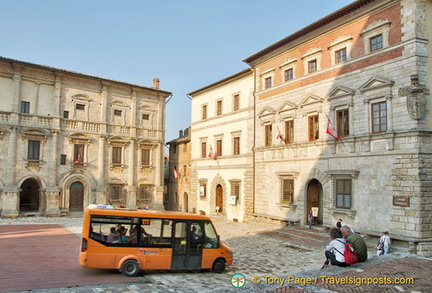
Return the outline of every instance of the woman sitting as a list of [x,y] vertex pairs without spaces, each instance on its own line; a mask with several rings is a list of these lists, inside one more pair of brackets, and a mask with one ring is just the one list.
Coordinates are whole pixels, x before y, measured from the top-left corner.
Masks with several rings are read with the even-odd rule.
[[349,265],[345,261],[344,253],[346,240],[343,237],[341,232],[339,228],[333,228],[330,230],[330,234],[331,242],[327,245],[325,253],[326,260],[322,268],[328,267],[334,265],[343,267]]

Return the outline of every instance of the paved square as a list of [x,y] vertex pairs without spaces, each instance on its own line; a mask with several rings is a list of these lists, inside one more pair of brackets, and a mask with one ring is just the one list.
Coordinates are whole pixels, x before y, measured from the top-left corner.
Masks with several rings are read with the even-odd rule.
[[131,278],[125,277],[116,270],[100,270],[84,268],[79,265],[80,237],[74,234],[58,225],[0,225],[0,292],[10,292],[50,288],[71,287],[91,285],[140,282],[139,278]]

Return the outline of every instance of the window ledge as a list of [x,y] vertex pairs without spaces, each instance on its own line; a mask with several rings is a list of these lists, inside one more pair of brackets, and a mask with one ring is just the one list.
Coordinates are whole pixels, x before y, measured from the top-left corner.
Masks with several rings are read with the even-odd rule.
[[74,169],[86,169],[87,165],[87,163],[81,162],[74,162],[71,164],[71,168]]
[[333,208],[332,208],[330,209],[329,209],[332,214],[344,214],[352,217],[356,215],[356,210],[350,209]]
[[34,160],[28,159],[25,164],[25,167],[28,169],[34,168],[35,169],[40,170],[41,166],[42,168],[43,162],[44,161],[38,160]]
[[156,168],[152,165],[141,165],[140,168],[142,170],[148,169],[151,170]]
[[297,208],[297,205],[292,203],[278,203],[277,205],[282,208],[286,208],[295,209]]
[[111,162],[110,166],[110,170],[119,169],[123,171],[125,166],[124,164],[112,164]]

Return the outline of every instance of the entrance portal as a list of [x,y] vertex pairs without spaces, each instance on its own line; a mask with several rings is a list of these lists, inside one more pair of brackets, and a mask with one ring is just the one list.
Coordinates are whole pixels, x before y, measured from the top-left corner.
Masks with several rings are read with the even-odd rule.
[[83,211],[84,193],[84,187],[82,183],[78,181],[75,182],[70,185],[69,211],[73,212],[74,211]]
[[305,211],[306,219],[305,223],[308,223],[307,216],[307,215],[312,209],[312,212],[318,211],[318,213],[314,215],[314,224],[322,224],[323,222],[323,215],[322,206],[323,208],[322,199],[322,187],[321,183],[317,180],[313,179],[309,184],[307,188],[307,210]]
[[217,185],[216,188],[216,210],[219,214],[220,213],[223,211],[223,189],[221,185]]
[[40,187],[38,182],[34,179],[26,179],[21,185],[20,190],[20,201],[19,208],[20,212],[37,212],[39,209],[39,198],[40,196],[39,191]]

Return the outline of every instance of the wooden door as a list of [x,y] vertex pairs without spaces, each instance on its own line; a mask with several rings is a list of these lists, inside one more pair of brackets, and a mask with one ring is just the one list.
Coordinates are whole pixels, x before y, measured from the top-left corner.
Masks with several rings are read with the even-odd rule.
[[83,211],[84,193],[84,187],[82,183],[78,181],[75,181],[70,187],[69,211]]
[[[223,189],[221,185],[217,185],[216,189],[216,209],[220,214],[223,210]],[[219,208],[218,210],[217,208],[218,206]]]
[[[312,180],[309,184],[307,190],[307,209],[305,213],[307,219],[307,215],[312,209],[313,208],[319,208],[320,206],[320,196],[321,186],[318,180]],[[314,219],[314,224],[317,224],[321,222],[319,215]],[[307,224],[307,220],[306,218],[306,222]]]

